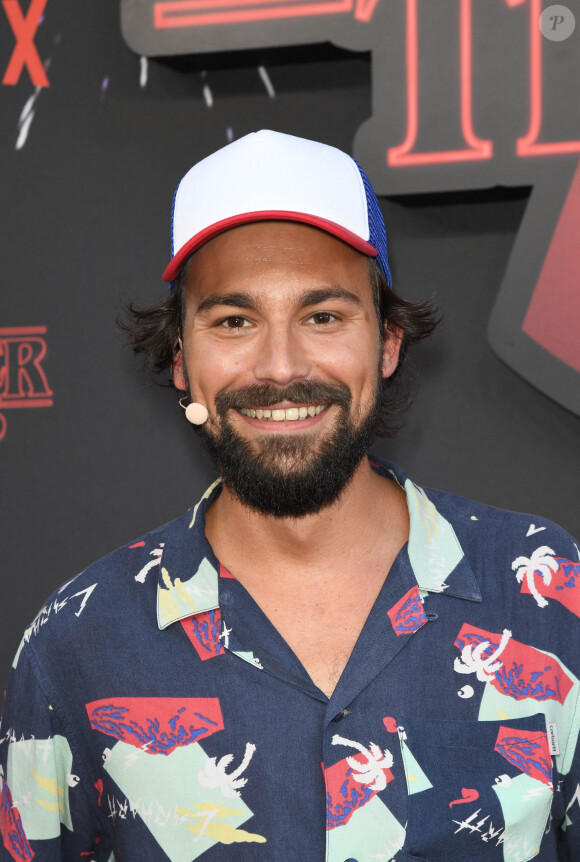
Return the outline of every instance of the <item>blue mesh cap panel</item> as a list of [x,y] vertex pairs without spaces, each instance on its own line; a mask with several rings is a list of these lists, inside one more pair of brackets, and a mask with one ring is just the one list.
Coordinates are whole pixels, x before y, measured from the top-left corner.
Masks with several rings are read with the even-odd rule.
[[377,262],[391,289],[392,287],[392,278],[388,262],[387,247],[387,239],[384,221],[374,190],[366,174],[360,165],[353,159],[360,173],[366,195],[369,226],[369,242],[378,250]]
[[[175,250],[174,245],[174,217],[176,201],[177,194],[181,184],[181,180],[175,189],[172,200],[170,229],[171,237],[171,259],[173,258]],[[173,288],[173,282],[170,282],[169,287],[169,291],[171,292]]]
[[177,194],[181,184],[181,180],[175,189],[173,196],[171,210],[171,258],[173,258],[175,252],[174,245],[174,217],[176,201]]

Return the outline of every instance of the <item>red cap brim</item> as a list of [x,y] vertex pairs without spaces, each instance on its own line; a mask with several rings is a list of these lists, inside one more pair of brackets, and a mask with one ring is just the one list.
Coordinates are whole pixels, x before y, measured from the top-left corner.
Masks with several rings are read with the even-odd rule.
[[374,257],[378,255],[377,249],[367,241],[337,224],[322,218],[308,214],[283,211],[262,211],[241,214],[224,219],[209,226],[194,236],[179,249],[166,268],[163,274],[163,281],[172,282],[177,276],[181,268],[189,257],[204,244],[216,236],[232,228],[248,223],[260,221],[290,221],[304,223],[319,228],[345,242],[367,256]]

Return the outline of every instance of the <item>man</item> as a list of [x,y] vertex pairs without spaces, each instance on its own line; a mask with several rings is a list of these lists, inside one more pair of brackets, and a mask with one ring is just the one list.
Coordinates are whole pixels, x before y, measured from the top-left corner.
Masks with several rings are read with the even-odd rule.
[[132,310],[132,343],[157,370],[170,369],[187,414],[215,457],[222,478],[181,518],[117,550],[59,589],[26,632],[14,664],[2,727],[2,859],[122,860],[327,862],[506,860],[580,860],[578,589],[578,549],[566,534],[548,521],[494,509],[413,484],[398,467],[366,457],[366,449],[406,398],[391,385],[409,345],[430,333],[435,324],[430,304],[407,303],[391,291],[384,225],[368,179],[353,160],[331,147],[272,132],[259,132],[230,145],[194,167],[180,183],[174,201],[172,258],[164,277],[173,284],[169,299],[149,311]]

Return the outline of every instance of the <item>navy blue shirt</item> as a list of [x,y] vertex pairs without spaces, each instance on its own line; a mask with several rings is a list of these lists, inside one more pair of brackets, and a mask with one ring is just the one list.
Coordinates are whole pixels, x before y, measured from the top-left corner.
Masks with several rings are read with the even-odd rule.
[[58,589],[26,631],[13,665],[1,727],[0,859],[9,860],[124,862],[231,862],[360,862],[420,860],[427,862],[580,860],[579,672],[580,554],[571,537],[547,520],[498,510],[438,491],[422,491],[395,466],[371,460],[372,467],[406,489],[411,535],[393,564],[331,698],[324,695],[232,571],[220,566],[204,533],[205,513],[222,488],[218,482],[183,516],[104,558]]

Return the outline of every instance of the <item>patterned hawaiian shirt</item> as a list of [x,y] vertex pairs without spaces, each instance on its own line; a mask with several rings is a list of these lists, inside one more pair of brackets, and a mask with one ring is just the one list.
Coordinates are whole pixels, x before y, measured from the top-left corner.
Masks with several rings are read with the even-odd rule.
[[222,488],[216,482],[192,510],[94,564],[56,591],[27,630],[13,664],[0,733],[0,823],[2,860],[126,862],[374,862],[378,860],[444,862],[580,860],[579,676],[580,553],[570,537],[549,521],[495,509],[441,492],[421,490],[393,465],[372,460],[372,467],[405,488],[410,516],[410,539],[395,561],[330,700],[316,687],[295,655],[237,579],[216,558],[204,534],[205,512]]

